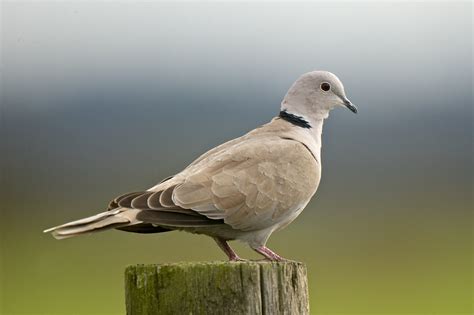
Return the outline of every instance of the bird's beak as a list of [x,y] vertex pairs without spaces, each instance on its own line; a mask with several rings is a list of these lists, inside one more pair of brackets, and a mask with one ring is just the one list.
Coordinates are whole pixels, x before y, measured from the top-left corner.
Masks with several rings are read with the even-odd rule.
[[344,105],[350,110],[354,113],[357,114],[358,111],[356,106],[353,104],[352,104],[350,100],[346,98],[344,98],[343,101]]

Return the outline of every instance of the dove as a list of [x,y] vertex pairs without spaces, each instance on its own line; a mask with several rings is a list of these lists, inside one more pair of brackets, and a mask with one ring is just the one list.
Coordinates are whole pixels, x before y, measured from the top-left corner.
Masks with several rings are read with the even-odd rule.
[[313,71],[304,74],[295,81],[282,100],[279,114],[269,122],[237,138],[220,145],[203,154],[180,172],[163,180],[149,189],[120,195],[109,203],[107,211],[82,219],[44,230],[59,239],[112,229],[138,233],[160,233],[178,230],[211,236],[232,262],[242,260],[230,246],[229,241],[238,240],[245,243],[268,260],[280,261],[285,259],[265,246],[272,233],[281,230],[298,217],[316,192],[321,178],[321,139],[323,123],[331,110],[337,107],[345,107],[357,114],[357,109],[345,95],[343,84],[334,74],[326,71]]

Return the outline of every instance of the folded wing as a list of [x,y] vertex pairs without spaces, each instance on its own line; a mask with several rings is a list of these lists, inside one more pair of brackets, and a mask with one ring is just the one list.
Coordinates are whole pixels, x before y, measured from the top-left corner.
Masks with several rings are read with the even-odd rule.
[[167,227],[199,227],[225,223],[236,229],[246,231],[263,229],[285,221],[304,206],[315,192],[319,182],[319,165],[307,148],[299,142],[274,136],[263,139],[251,139],[237,143],[202,159],[191,168],[146,192],[132,193],[121,196],[111,202],[110,207],[120,206],[146,210],[141,212],[137,218],[146,223]]

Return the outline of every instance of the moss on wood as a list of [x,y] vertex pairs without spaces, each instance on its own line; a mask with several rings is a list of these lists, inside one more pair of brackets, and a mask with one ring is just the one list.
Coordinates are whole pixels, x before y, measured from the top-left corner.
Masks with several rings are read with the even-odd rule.
[[182,263],[151,265],[136,265],[127,267],[125,273],[126,308],[129,315],[148,314],[309,314],[306,269],[304,264],[296,262],[251,262],[220,262]]

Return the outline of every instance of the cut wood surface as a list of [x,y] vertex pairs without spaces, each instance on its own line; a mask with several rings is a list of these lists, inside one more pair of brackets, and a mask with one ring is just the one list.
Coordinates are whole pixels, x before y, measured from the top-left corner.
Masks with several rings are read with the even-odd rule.
[[128,315],[147,314],[268,314],[309,314],[309,303],[306,266],[298,262],[286,262],[247,261],[243,262],[209,262],[139,265],[128,266],[125,273],[126,310]]

